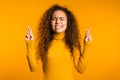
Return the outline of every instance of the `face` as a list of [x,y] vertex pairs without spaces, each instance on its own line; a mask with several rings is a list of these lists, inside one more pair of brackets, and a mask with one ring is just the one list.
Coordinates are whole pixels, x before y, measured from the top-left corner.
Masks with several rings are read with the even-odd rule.
[[52,30],[56,33],[60,33],[65,31],[67,27],[67,17],[65,13],[61,10],[56,10],[53,14],[52,16],[51,25]]

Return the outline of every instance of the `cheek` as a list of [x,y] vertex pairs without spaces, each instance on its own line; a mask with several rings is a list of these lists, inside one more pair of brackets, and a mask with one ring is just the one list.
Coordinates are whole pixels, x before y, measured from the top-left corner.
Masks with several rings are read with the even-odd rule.
[[55,24],[54,21],[51,21],[51,28],[54,29],[55,27],[54,28]]
[[66,22],[65,20],[64,25],[67,29],[67,21]]
[[55,21],[51,21],[51,25],[54,26],[55,25]]

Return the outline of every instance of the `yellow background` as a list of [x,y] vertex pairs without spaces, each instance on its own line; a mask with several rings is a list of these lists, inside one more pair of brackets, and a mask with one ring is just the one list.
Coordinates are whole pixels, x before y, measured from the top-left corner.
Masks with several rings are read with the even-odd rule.
[[120,1],[118,0],[0,0],[0,80],[40,80],[41,74],[40,72],[31,73],[29,70],[28,64],[26,58],[26,53],[25,36],[24,38],[27,28],[27,26],[30,25],[34,34],[36,31],[36,29],[39,22],[40,17],[41,17],[43,12],[53,4],[58,3],[62,5],[66,5],[75,15],[76,16],[80,26],[81,26],[81,32],[83,37],[87,28],[90,27],[93,38],[93,43],[91,47],[92,48],[90,52],[89,59],[89,63],[87,69],[84,74],[79,74],[75,73],[76,75],[76,80],[120,80],[120,28]]

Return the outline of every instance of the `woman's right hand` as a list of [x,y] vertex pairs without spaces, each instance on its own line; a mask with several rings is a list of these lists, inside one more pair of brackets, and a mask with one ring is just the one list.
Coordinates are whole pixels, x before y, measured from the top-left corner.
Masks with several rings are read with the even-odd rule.
[[25,38],[27,41],[32,40],[34,40],[34,37],[32,31],[28,25],[27,30],[27,32],[25,36]]

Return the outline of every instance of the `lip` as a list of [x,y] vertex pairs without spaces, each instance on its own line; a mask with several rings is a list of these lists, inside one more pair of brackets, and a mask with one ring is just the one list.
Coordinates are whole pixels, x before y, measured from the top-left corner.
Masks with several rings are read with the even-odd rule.
[[59,29],[63,26],[59,25],[55,25],[56,30],[57,29]]
[[62,26],[60,25],[54,25],[57,26]]

